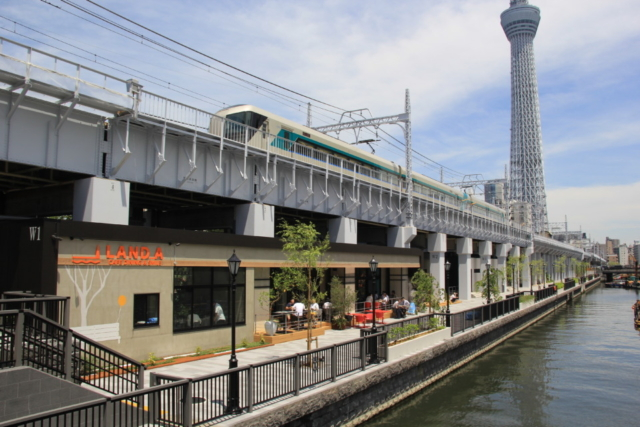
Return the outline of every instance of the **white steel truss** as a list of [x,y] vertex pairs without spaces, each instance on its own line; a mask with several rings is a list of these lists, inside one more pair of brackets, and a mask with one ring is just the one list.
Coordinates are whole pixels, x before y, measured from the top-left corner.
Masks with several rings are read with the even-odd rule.
[[533,45],[533,40],[536,34],[540,18],[540,8],[529,5],[527,0],[510,0],[510,8],[501,14],[501,23],[507,37],[511,44],[511,136],[510,159],[510,198],[531,204],[533,232],[538,234],[543,231],[547,222],[547,211],[542,146],[542,140],[538,90]]

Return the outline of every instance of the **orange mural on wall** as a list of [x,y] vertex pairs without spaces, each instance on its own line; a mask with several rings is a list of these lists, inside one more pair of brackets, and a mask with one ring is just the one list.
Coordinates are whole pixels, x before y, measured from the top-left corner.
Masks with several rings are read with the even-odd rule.
[[[161,247],[156,248],[153,257],[148,246],[128,246],[128,248],[123,245],[119,246],[115,252],[112,252],[111,245],[105,245],[104,255],[108,265],[133,266],[161,266],[164,256]],[[76,255],[72,256],[72,264],[101,264],[102,260],[102,254],[100,246],[97,244],[94,256],[82,256]]]

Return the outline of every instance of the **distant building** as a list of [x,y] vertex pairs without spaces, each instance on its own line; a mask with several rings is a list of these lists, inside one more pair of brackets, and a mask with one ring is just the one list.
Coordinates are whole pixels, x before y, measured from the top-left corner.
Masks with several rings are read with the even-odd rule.
[[607,255],[615,254],[614,249],[618,247],[620,243],[620,239],[611,239],[607,237],[606,239]]
[[514,225],[519,225],[523,227],[531,227],[532,223],[532,211],[531,204],[524,202],[516,202],[511,202],[511,218]]
[[506,204],[504,188],[504,183],[492,183],[484,185],[484,193],[485,201],[499,207],[504,207]]
[[635,261],[640,262],[640,241],[636,241],[633,248],[633,252],[635,260]]
[[614,248],[614,252],[618,257],[618,261],[620,265],[625,266],[629,265],[629,255],[628,248],[626,244],[622,244],[624,245],[620,245],[616,248]]

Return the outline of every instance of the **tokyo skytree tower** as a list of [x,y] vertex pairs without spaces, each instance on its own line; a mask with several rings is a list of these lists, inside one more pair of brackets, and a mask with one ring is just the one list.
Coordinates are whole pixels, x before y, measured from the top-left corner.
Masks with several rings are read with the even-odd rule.
[[511,136],[510,159],[510,199],[531,204],[532,223],[533,231],[538,234],[544,230],[547,222],[547,211],[542,146],[542,140],[538,89],[534,57],[533,42],[540,19],[540,9],[529,4],[527,0],[510,0],[510,8],[501,14],[501,25],[511,45]]

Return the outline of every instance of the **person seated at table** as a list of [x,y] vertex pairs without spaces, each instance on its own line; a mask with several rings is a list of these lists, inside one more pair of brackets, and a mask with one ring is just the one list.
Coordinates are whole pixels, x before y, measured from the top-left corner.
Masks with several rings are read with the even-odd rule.
[[459,299],[458,294],[459,293],[455,292],[451,295],[451,302],[453,303],[457,301]]
[[383,310],[384,308],[385,310],[389,303],[389,297],[387,293],[383,293],[382,295],[382,299],[381,299]]
[[[293,311],[293,307],[295,303],[295,299],[292,298],[286,305],[285,308],[286,311]],[[287,321],[290,321],[291,319],[291,315],[289,314],[286,315]]]
[[312,299],[311,302],[309,310],[310,312],[310,317],[311,319],[312,317],[314,325],[316,323],[317,319],[321,318],[322,314],[319,305],[315,300],[316,299]]
[[300,321],[304,316],[305,305],[301,302],[299,301],[293,304],[293,308],[294,314],[297,318],[298,322],[298,328],[300,325]]
[[403,303],[403,297],[401,297],[393,303],[393,314],[396,319],[402,318],[406,317],[406,312],[408,308]]

